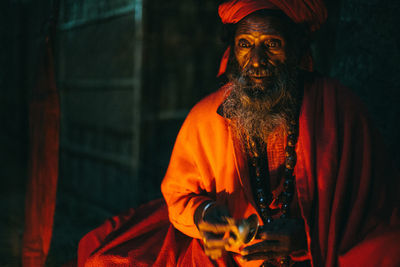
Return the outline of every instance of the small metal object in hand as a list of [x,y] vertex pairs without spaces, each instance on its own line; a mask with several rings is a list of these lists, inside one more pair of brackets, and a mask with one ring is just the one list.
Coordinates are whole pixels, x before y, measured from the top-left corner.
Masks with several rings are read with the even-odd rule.
[[230,246],[239,247],[245,244],[249,243],[254,240],[256,236],[258,231],[259,225],[258,219],[256,214],[251,214],[247,219],[235,220],[231,218],[227,219],[229,226],[230,224],[229,237],[229,242]]

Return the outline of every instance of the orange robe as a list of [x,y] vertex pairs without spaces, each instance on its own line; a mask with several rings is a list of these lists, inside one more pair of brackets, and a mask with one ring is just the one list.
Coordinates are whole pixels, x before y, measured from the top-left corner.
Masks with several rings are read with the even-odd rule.
[[[381,138],[371,126],[363,106],[355,96],[334,80],[313,75],[305,81],[304,94],[299,120],[299,138],[296,146],[297,162],[295,170],[298,205],[306,226],[308,246],[313,266],[400,266],[400,247],[398,243],[400,236],[398,215],[399,199],[396,194],[399,188],[398,177],[387,160],[381,144]],[[231,265],[223,259],[214,264],[205,257],[199,242],[199,233],[193,222],[194,211],[204,200],[214,200],[227,206],[233,217],[242,218],[257,213],[250,186],[246,161],[229,128],[228,121],[216,112],[225,97],[226,88],[222,88],[201,101],[193,108],[182,126],[175,145],[168,170],[161,187],[168,207],[169,220],[179,232],[170,226],[165,234],[160,234],[161,228],[149,222],[156,221],[165,228],[166,210],[162,216],[137,216],[118,233],[120,240],[112,245],[100,235],[115,234],[121,227],[98,228],[83,239],[80,245],[81,263],[97,257],[97,266],[101,266],[102,257],[121,257],[121,253],[112,252],[117,245],[119,249],[129,242],[124,249],[131,252],[130,263],[139,258],[146,258],[148,263],[139,266],[188,266],[183,263],[195,266]],[[145,234],[149,236],[159,236],[152,249],[142,252],[134,247],[135,239],[148,246],[146,239],[136,239]],[[145,230],[136,226],[139,220],[141,225],[151,225]],[[157,208],[158,212],[166,208],[161,204]],[[260,262],[253,262],[248,266],[257,266]],[[145,253],[158,256],[147,258]],[[97,245],[103,249],[94,251]],[[137,209],[142,212],[147,207]]]

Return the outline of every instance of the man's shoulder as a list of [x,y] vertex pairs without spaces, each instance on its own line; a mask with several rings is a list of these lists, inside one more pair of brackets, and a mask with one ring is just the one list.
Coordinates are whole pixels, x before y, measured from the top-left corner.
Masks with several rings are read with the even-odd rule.
[[316,72],[304,72],[303,77],[305,85],[309,87],[319,87],[318,91],[322,89],[319,89],[322,87],[329,90],[331,90],[342,89],[346,87],[344,85],[340,83],[340,81],[332,77],[324,75],[320,73]]
[[365,115],[368,113],[366,107],[357,94],[337,79],[319,74],[314,73],[305,79],[305,97],[309,98],[307,102],[311,105],[316,107],[319,106],[325,109],[334,108],[338,113],[346,116],[352,114]]
[[352,101],[350,102],[356,101],[356,102],[360,101],[358,97],[354,92],[341,82],[338,79],[316,73],[312,73],[307,75],[305,79],[305,90],[312,91],[312,93],[320,96],[326,98],[330,98],[334,97],[336,99],[340,101]]
[[226,131],[226,120],[222,116],[217,113],[218,108],[224,100],[226,95],[226,87],[222,86],[221,88],[214,92],[208,95],[201,100],[191,109],[184,122],[181,128],[180,134],[181,138],[184,136],[183,138],[198,138],[201,136],[205,136],[209,137],[213,133],[217,132],[221,133]]
[[188,116],[191,117],[201,118],[203,120],[217,116],[220,117],[220,115],[218,115],[217,111],[219,107],[226,97],[228,92],[229,92],[229,84],[226,84],[218,89],[218,90],[206,96],[197,103],[191,110]]

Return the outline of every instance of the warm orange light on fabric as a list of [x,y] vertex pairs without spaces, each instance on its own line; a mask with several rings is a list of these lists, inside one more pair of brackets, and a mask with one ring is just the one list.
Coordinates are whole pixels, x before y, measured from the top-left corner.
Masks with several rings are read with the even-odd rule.
[[221,60],[219,70],[217,77],[218,77],[225,73],[229,59],[230,52],[231,50],[231,46],[228,46],[228,47],[225,51]]
[[244,0],[240,1],[237,0],[233,1],[228,1],[220,5],[218,9],[218,12],[223,24],[237,23],[246,16],[256,11],[264,9],[279,9],[269,1],[263,0],[265,1],[258,1]]

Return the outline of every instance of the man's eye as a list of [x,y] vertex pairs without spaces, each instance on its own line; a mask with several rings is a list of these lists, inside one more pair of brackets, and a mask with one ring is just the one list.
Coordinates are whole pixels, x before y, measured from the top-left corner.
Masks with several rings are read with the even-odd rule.
[[280,40],[269,40],[266,44],[267,47],[272,48],[280,48],[281,46],[281,44]]
[[243,39],[240,39],[238,42],[238,46],[244,48],[249,48],[251,44],[247,40]]

